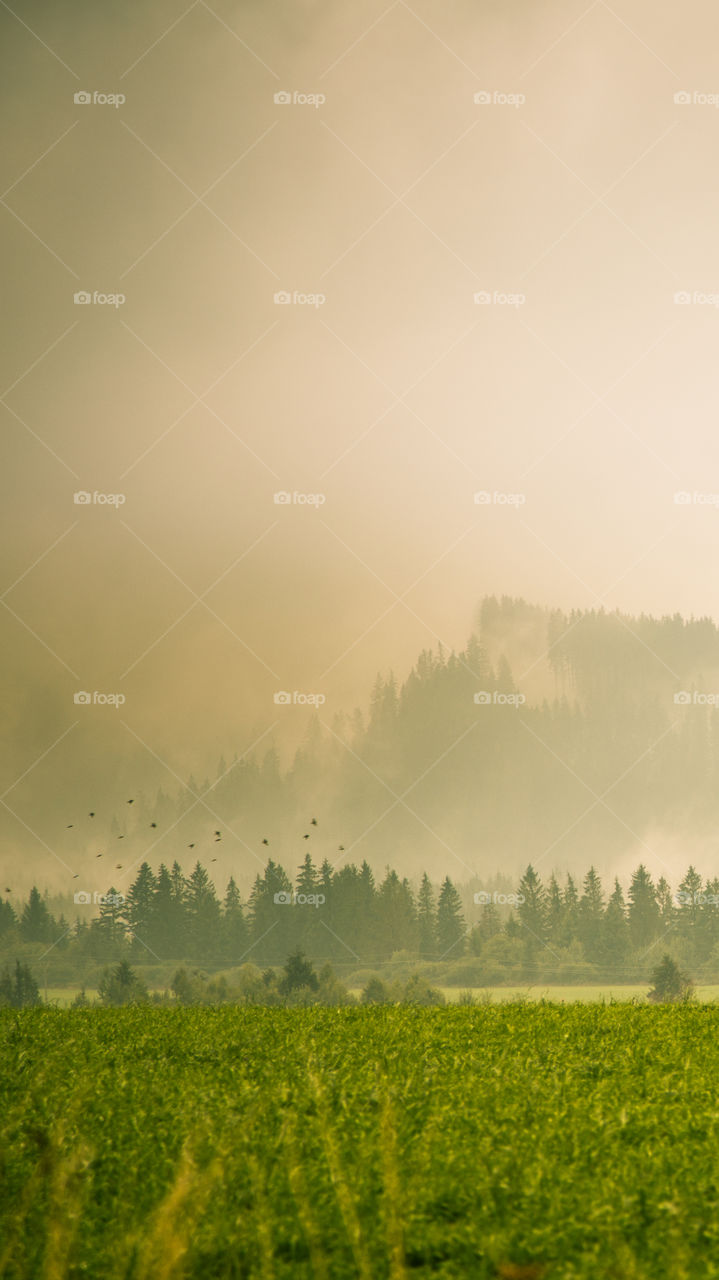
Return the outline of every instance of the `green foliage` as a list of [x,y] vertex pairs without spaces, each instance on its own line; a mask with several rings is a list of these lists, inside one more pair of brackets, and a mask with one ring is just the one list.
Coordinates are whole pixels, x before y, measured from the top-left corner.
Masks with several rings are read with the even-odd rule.
[[148,994],[146,986],[131,967],[127,961],[122,961],[112,969],[105,969],[98,990],[99,998],[103,1004],[116,1007],[146,1003],[148,999]]
[[20,1008],[40,1004],[39,988],[28,966],[23,964],[18,960],[12,973],[7,966],[0,976],[0,1007]]
[[683,974],[676,963],[669,955],[665,954],[660,962],[652,972],[651,978],[653,986],[648,995],[648,999],[655,1003],[672,1003],[687,1002],[693,998],[693,984],[690,978]]
[[715,1156],[719,1125],[713,1098],[719,1063],[716,1010],[707,1006],[535,1005],[513,1004],[434,1009],[405,1006],[323,1009],[200,1008],[38,1009],[0,1011],[0,1140],[3,1192],[0,1202],[0,1272],[6,1280],[158,1280],[205,1280],[236,1277],[246,1280],[400,1280],[406,1276],[599,1280],[715,1280],[719,1222]]

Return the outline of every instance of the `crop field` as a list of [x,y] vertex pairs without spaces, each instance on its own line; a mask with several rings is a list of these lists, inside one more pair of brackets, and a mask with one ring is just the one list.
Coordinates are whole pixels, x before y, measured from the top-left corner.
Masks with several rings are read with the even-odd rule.
[[0,1142],[3,1194],[0,1200],[0,1275],[11,1280],[226,1278],[376,1280],[426,1276],[561,1280],[698,1280],[719,1276],[719,1118],[714,1097],[719,1070],[719,1015],[711,1006],[508,1005],[482,1008],[216,1009],[32,1010],[0,1013]]

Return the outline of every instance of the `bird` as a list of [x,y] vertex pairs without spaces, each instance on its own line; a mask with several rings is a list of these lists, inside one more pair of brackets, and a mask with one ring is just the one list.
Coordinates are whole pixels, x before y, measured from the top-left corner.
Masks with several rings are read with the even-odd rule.
[[151,828],[155,828],[157,827],[157,823],[156,822],[152,822],[150,825]]
[[221,838],[221,832],[218,830],[217,829],[214,833],[215,837],[220,838]]
[[103,854],[101,853],[100,853],[96,855],[96,858],[102,858]]
[[269,845],[269,843],[268,839],[264,838],[263,839],[262,841],[263,845]]
[[186,847],[193,848],[195,847],[195,843],[191,843]]
[[128,799],[127,802],[127,804],[132,804],[134,803],[134,799]]
[[217,858],[213,858],[212,857],[211,862],[216,862],[217,860]]
[[303,836],[303,837],[305,840],[310,838],[309,833],[308,833]]
[[67,824],[66,830],[72,828],[74,824]]
[[94,818],[95,814],[95,812],[90,812],[88,816],[91,818]]
[[9,893],[12,892],[11,888],[7,887],[5,889],[5,893]]
[[123,864],[116,864],[116,869],[122,869]]
[[75,874],[74,874],[72,878],[79,878],[79,873]]
[[120,835],[119,834],[118,839],[122,839],[126,837],[124,835]]
[[316,817],[311,820],[311,825],[317,826],[318,824]]
[[339,847],[338,845],[338,851],[344,851],[344,846],[340,845]]

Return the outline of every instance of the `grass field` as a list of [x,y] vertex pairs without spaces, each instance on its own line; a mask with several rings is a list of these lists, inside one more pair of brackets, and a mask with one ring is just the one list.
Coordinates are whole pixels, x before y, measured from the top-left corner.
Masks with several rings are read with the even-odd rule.
[[9,1280],[169,1280],[173,1277],[344,1280],[434,1276],[547,1280],[704,1280],[719,1276],[719,1183],[716,1162],[719,1122],[714,1095],[719,1069],[719,1014],[714,1008],[527,1004],[481,1008],[32,1010],[0,1013],[0,1275]]

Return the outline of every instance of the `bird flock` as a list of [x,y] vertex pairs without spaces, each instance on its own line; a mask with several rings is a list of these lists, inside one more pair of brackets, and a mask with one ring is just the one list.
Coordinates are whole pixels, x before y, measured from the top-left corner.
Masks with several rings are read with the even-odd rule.
[[[215,843],[222,842],[222,831],[216,828],[213,834]],[[310,821],[309,825],[316,828],[320,825],[314,816]],[[261,843],[268,848],[270,844],[268,837],[263,837]],[[75,829],[77,824],[71,822],[66,825],[66,830]],[[150,829],[158,829],[158,823],[153,821],[148,824]],[[197,841],[187,843],[187,848],[195,849]],[[115,866],[115,870],[123,870],[124,864],[118,862]],[[134,798],[130,798],[125,802],[129,807],[135,803]],[[96,811],[89,811],[88,817],[93,820],[96,816]],[[303,836],[303,840],[309,840],[311,833],[306,831]],[[95,855],[96,859],[102,859],[105,855],[101,852]],[[12,891],[11,887],[5,886],[5,893],[9,895]],[[338,852],[344,852],[345,846],[341,844],[338,847]],[[125,834],[119,834],[116,839],[121,840],[125,838]],[[210,859],[212,863],[218,862],[217,856]],[[79,873],[75,873],[72,878],[75,879],[79,878]]]

